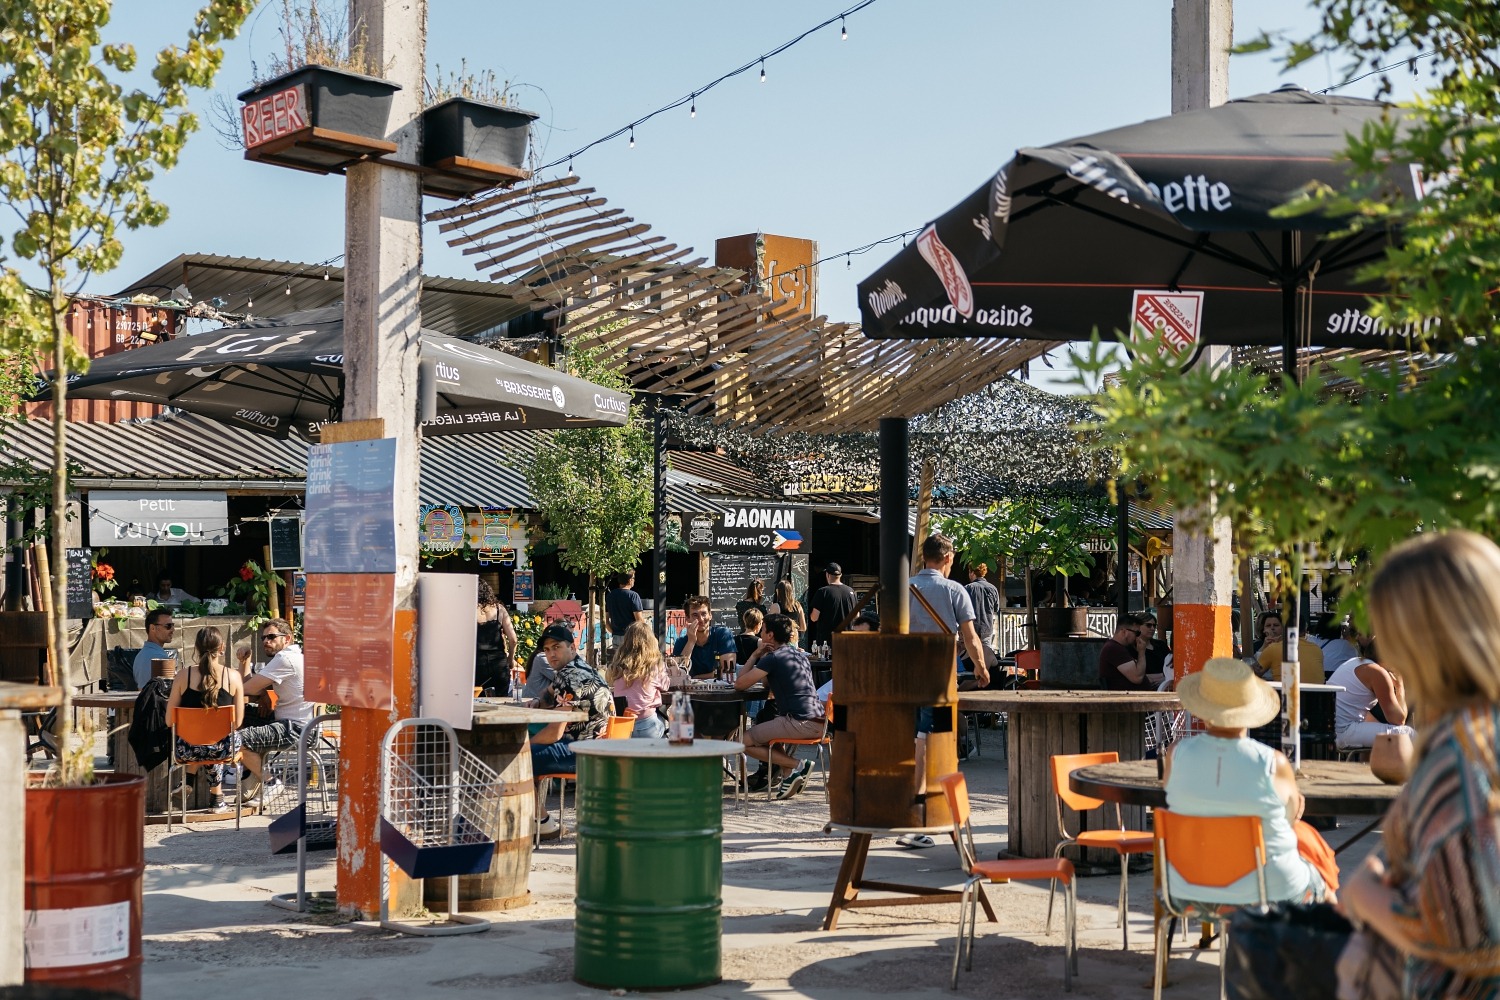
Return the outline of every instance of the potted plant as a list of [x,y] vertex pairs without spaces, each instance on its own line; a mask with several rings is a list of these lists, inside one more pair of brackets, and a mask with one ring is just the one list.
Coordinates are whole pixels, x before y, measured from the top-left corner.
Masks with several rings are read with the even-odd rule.
[[360,158],[396,152],[396,144],[386,139],[393,95],[401,86],[379,77],[384,68],[374,64],[367,52],[362,24],[351,26],[320,9],[318,0],[307,0],[306,6],[294,6],[291,0],[283,0],[281,32],[285,50],[270,61],[270,76],[237,95],[241,102],[240,125],[247,158],[330,172]]
[[422,120],[422,165],[439,173],[424,178],[424,192],[437,195],[459,197],[499,184],[527,179],[531,175],[524,169],[531,123],[538,115],[515,107],[509,81],[500,82],[493,70],[471,75],[462,61],[459,72],[444,79],[438,66],[435,84],[428,84]]
[[[1086,543],[1110,522],[1107,509],[1095,498],[1027,498],[996,503],[981,514],[967,513],[937,518],[938,529],[953,538],[956,547],[971,561],[1005,562],[1020,567],[1024,576],[1030,648],[1038,648],[1039,638],[1087,634],[1087,608],[1071,608],[1065,584],[1066,576],[1088,571],[1094,562]],[[1060,607],[1037,608],[1031,577],[1036,570],[1061,577]]]
[[228,611],[230,607],[241,608],[252,616],[249,627],[253,629],[258,628],[269,616],[271,588],[284,585],[279,573],[263,569],[255,560],[247,560],[237,572],[219,590],[219,595],[227,600],[225,613],[237,613]]
[[530,605],[531,614],[542,617],[554,601],[566,598],[566,592],[559,584],[549,581],[538,586],[535,599]]

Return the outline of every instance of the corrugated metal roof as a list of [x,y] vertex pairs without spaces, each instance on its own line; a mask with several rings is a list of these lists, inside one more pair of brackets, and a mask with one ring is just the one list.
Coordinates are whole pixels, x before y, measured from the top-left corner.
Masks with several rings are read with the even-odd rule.
[[[194,301],[224,300],[223,311],[269,317],[334,305],[344,299],[344,274],[343,267],[196,253],[181,255],[150,272],[118,293],[121,298],[143,293],[171,300],[178,285],[186,285]],[[517,303],[510,286],[489,281],[424,275],[421,304],[422,327],[458,337],[470,337],[531,311],[534,306]]]
[[[75,483],[82,488],[172,487],[229,489],[245,492],[302,493],[308,445],[299,439],[280,440],[190,414],[175,412],[147,420],[109,424],[69,423],[68,456],[76,466]],[[501,431],[459,436],[426,438],[422,443],[419,495],[423,503],[444,503],[467,507],[488,506],[535,509],[523,470],[550,431]],[[41,469],[51,466],[51,425],[41,421],[7,421],[0,428],[0,440],[9,453]],[[705,482],[694,476],[668,471],[668,502],[673,513],[722,512],[723,506],[704,497],[696,488]]]

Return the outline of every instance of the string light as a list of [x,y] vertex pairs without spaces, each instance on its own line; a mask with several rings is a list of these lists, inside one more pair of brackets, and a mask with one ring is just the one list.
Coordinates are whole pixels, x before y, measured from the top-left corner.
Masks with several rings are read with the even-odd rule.
[[635,142],[633,130],[633,126],[630,130],[629,141],[629,148],[635,148]]
[[290,285],[287,285],[284,292],[285,296],[291,296],[291,290]]
[[690,117],[695,117],[696,97],[729,80],[759,68],[761,81],[765,82],[765,62],[791,48],[816,32],[836,24],[840,26],[841,38],[847,38],[846,18],[855,14],[874,4],[877,0],[859,0],[850,7],[829,17],[785,42],[759,55],[663,106],[617,128],[613,131],[536,168],[536,174],[553,169],[596,147],[633,132],[634,127],[686,104],[690,107]]
[[571,177],[575,175],[574,174],[572,163],[572,157],[568,158],[567,176]]
[[326,267],[322,276],[322,280],[326,281],[330,280],[330,273]]
[[847,40],[848,36],[847,30],[843,16],[840,19],[840,40]]

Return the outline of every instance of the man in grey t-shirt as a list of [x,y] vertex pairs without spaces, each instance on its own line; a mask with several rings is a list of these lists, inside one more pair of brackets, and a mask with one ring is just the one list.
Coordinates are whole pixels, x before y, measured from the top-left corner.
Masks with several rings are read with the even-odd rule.
[[909,631],[913,633],[930,632],[944,632],[957,636],[975,669],[975,678],[981,688],[989,683],[989,674],[979,638],[974,626],[975,613],[969,595],[962,585],[947,576],[954,561],[954,548],[951,540],[940,534],[933,534],[925,540],[922,547],[924,569],[910,579],[910,585],[942,619],[941,625],[933,619],[922,602],[913,595],[910,604]]

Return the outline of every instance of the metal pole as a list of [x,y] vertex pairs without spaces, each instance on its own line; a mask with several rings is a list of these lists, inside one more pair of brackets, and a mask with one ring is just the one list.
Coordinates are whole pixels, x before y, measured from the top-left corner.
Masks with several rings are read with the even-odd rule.
[[667,448],[664,410],[659,399],[653,411],[653,509],[655,545],[653,555],[653,629],[659,641],[665,634],[666,575],[665,571],[667,506],[666,479],[666,466]]
[[1121,619],[1129,612],[1128,579],[1130,553],[1129,548],[1129,523],[1130,501],[1123,484],[1117,484],[1118,497],[1117,512],[1117,581],[1118,613]]
[[1282,341],[1282,357],[1284,374],[1295,384],[1299,383],[1297,360],[1297,299],[1296,262],[1292,261],[1293,247],[1293,234],[1288,230],[1282,233],[1281,248],[1283,267],[1281,294],[1283,336]]
[[909,624],[908,584],[909,574],[908,555],[909,453],[908,420],[900,417],[879,419],[880,494],[879,568],[880,574],[879,611],[882,632],[906,634]]

